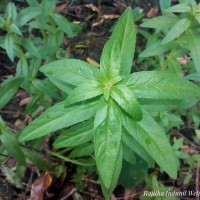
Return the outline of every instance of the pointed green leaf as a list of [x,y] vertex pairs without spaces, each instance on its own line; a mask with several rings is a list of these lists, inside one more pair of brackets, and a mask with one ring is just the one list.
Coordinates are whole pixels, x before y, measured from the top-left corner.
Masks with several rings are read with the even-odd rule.
[[122,167],[122,157],[123,159],[122,152],[122,148],[120,145],[120,148],[118,156],[117,155],[116,165],[114,165],[112,169],[113,175],[111,180],[111,184],[108,189],[107,187],[106,187],[102,179],[99,181],[101,181],[101,185],[102,191],[106,200],[108,200],[112,193],[115,188],[119,178]]
[[26,141],[35,139],[48,134],[55,131],[78,123],[88,119],[95,114],[99,106],[99,102],[98,101],[94,101],[85,104],[67,108],[64,107],[64,102],[59,103],[55,105],[49,109],[40,116],[28,126],[23,130],[19,138],[20,141]]
[[16,22],[15,21],[17,17],[17,10],[14,3],[9,3],[7,7],[6,8],[5,13],[5,17],[8,21],[12,20],[12,22]]
[[[159,29],[161,30],[170,28],[178,21],[178,17],[176,16],[157,16],[159,17],[155,17],[151,19],[144,19],[142,24],[139,26],[149,28]],[[164,21],[165,23],[162,22]]]
[[17,140],[16,135],[9,130],[7,129],[4,133],[4,130],[0,136],[0,139],[3,145],[9,154],[15,159],[22,165],[25,165],[26,161],[25,163],[25,157],[23,153]]
[[54,13],[51,15],[52,17],[55,21],[59,28],[65,33],[66,33],[69,38],[75,37],[73,36],[75,35],[72,30],[71,25],[67,19],[61,15]]
[[102,94],[103,93],[103,89],[100,87],[102,87],[100,83],[94,80],[90,80],[88,81],[87,81],[76,88],[69,94],[65,102],[65,106],[69,106],[68,105],[83,101],[93,98]]
[[15,33],[21,36],[22,36],[22,34],[20,30],[16,25],[17,24],[12,24],[10,27],[11,30]]
[[24,186],[20,177],[11,169],[6,166],[7,165],[2,164],[0,167],[0,168],[2,172],[6,178],[7,181],[11,184],[18,188],[23,189],[24,187]]
[[182,18],[184,19],[179,20],[170,30],[167,34],[162,42],[162,44],[165,44],[170,42],[179,36],[188,29],[191,24],[191,20],[187,18]]
[[123,82],[123,84],[124,84],[129,87],[129,88],[137,98],[156,99],[181,99],[195,97],[200,97],[200,88],[191,82],[188,81],[181,77],[177,77],[177,76],[171,73],[164,72],[158,71],[142,71],[144,72],[140,72],[134,73],[127,77]]
[[22,42],[24,48],[31,54],[37,58],[41,58],[41,55],[39,54],[38,50],[34,44],[33,41],[32,41],[29,39],[23,39]]
[[121,146],[121,121],[118,107],[117,106],[113,101],[114,100],[109,99],[108,103],[103,106],[97,113],[95,117],[94,128],[94,139],[95,153],[97,166],[101,179],[103,183],[107,189],[115,187],[120,173],[122,162],[122,157],[120,156]]
[[156,42],[148,46],[147,47],[146,49],[139,54],[139,57],[147,57],[160,55],[174,48],[174,45],[170,43],[162,45],[161,46],[161,41],[157,41],[159,42]]
[[14,61],[14,39],[12,34],[7,34],[5,37],[5,49],[7,54],[11,61]]
[[87,121],[79,124],[71,128],[63,133],[57,138],[53,144],[54,147],[56,148],[71,147],[80,145],[87,142],[91,140],[93,136],[93,124],[91,121]]
[[12,77],[7,79],[2,83],[1,82],[0,89],[0,109],[4,107],[10,100],[17,91],[23,79],[21,78],[16,77]]
[[177,176],[177,164],[175,155],[163,130],[146,111],[143,110],[143,118],[140,122],[136,122],[130,118],[125,116],[123,118],[123,124],[126,129],[132,137],[134,137],[137,142],[141,145],[165,172],[170,176],[175,179]]
[[187,35],[187,43],[191,52],[191,54],[194,64],[195,67],[197,72],[200,72],[200,58],[199,60],[200,56],[200,38],[198,33],[192,30],[188,30]]
[[21,87],[28,91],[30,93],[31,93],[29,81],[29,72],[28,63],[27,61],[24,57],[20,59],[17,64],[16,75],[18,77],[23,77],[24,79],[22,85],[21,83]]
[[177,99],[138,99],[139,102],[142,108],[151,113],[152,112],[158,112],[167,111],[171,111],[175,109],[179,108],[181,100]]
[[189,75],[185,76],[186,79],[196,81],[200,81],[200,73],[194,73],[190,74],[187,74]]
[[39,6],[33,6],[25,8],[24,8],[21,10],[20,11],[18,15],[17,20],[16,22],[19,27],[20,25],[20,27],[24,25],[32,19],[36,17],[41,14],[41,10]]
[[40,94],[44,94],[50,97],[52,97],[56,99],[60,99],[59,95],[57,93],[56,89],[52,83],[47,79],[39,80],[41,79],[34,79],[32,82],[32,87],[33,85],[32,89],[33,91],[37,90],[35,91],[42,93]]
[[42,17],[46,17],[46,14],[48,16],[51,12],[55,10],[56,4],[56,0],[43,0],[41,4],[42,10]]
[[57,78],[52,78],[48,77],[49,80],[59,89],[65,93],[68,94],[74,89],[74,86],[61,80]]
[[121,85],[116,85],[112,88],[111,92],[111,96],[119,105],[123,109],[134,119],[139,120],[141,120],[142,116],[142,112],[139,104],[133,93],[127,86]]
[[99,70],[98,69],[87,63],[79,60],[73,59],[64,59],[56,61],[55,61],[43,66],[40,70],[42,72],[48,77],[52,78],[56,78],[60,80],[76,86],[78,86],[82,84],[84,82],[88,80],[94,79],[95,75],[95,72]]
[[135,48],[135,42],[136,34],[134,26],[133,21],[132,9],[130,7],[126,9],[126,10],[122,15],[118,21],[115,27],[111,37],[104,47],[100,63],[102,72],[103,71],[109,77],[111,77],[115,75],[119,75],[119,70],[121,75],[126,75],[130,73],[132,65],[133,56]]
[[189,4],[187,3],[180,3],[182,4],[178,4],[171,7],[165,10],[167,12],[184,13],[187,12],[191,12],[191,8]]

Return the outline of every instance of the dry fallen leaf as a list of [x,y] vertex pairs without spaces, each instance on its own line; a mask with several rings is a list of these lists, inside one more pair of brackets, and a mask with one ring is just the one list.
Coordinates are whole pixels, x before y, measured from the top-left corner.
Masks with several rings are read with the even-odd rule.
[[52,183],[52,176],[47,172],[42,173],[37,179],[36,179],[32,185],[31,190],[31,198],[28,200],[43,200],[43,197],[44,193],[47,189]]
[[188,154],[195,154],[200,153],[198,151],[192,148],[191,148],[187,145],[183,145],[181,149],[182,149],[182,151]]
[[58,13],[62,11],[66,8],[67,4],[68,3],[63,3],[65,4],[62,4],[56,7],[55,11]]
[[32,97],[29,97],[22,99],[19,104],[20,106],[24,106],[25,105],[30,101]]
[[151,8],[147,14],[148,19],[149,18],[152,18],[156,16],[159,10],[158,7],[153,7],[155,8]]
[[23,121],[19,119],[17,119],[14,124],[17,128],[21,129],[25,127],[25,125],[24,121]]
[[104,19],[117,19],[121,16],[113,14],[112,14],[108,14],[106,15],[102,15],[101,18]]
[[94,4],[87,4],[84,6],[90,9],[95,12],[99,12],[98,6],[97,8]]

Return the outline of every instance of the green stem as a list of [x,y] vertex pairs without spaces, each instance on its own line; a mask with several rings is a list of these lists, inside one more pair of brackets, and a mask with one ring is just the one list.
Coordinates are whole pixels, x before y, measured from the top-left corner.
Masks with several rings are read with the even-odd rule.
[[73,160],[63,156],[64,155],[61,155],[58,153],[48,151],[49,154],[50,152],[50,154],[59,158],[67,162],[70,162],[77,165],[88,166],[94,166],[95,165],[95,161],[94,163],[88,163],[80,162],[77,160]]

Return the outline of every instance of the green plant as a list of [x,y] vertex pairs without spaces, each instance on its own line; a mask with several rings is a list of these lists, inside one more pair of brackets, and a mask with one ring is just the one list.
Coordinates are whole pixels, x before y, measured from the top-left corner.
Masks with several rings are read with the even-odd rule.
[[[53,99],[57,100],[63,98],[62,95],[67,96],[63,93],[58,93],[56,87],[47,79],[41,79],[39,72],[39,69],[42,63],[45,63],[69,56],[64,49],[64,41],[65,37],[72,38],[81,30],[81,25],[75,24],[70,22],[63,16],[56,12],[56,0],[47,0],[37,1],[27,0],[28,6],[19,10],[17,8],[14,3],[10,3],[3,5],[3,2],[0,3],[0,8],[4,7],[5,14],[0,14],[0,30],[1,34],[0,39],[0,46],[6,53],[8,57],[16,68],[16,72],[15,72],[1,83],[0,88],[0,109],[5,109],[6,105],[19,90],[20,88],[30,95],[30,100],[27,104],[25,112],[33,117],[37,115],[42,110],[49,107]],[[22,179],[23,173],[26,169],[27,164],[33,164],[42,170],[50,170],[51,166],[49,167],[46,161],[48,160],[47,156],[43,155],[37,150],[40,145],[40,140],[27,146],[20,145],[18,141],[18,134],[11,130],[3,120],[4,116],[0,120],[0,168],[9,182],[19,188],[23,188]],[[12,170],[6,167],[6,163],[10,156],[17,161],[16,166],[16,170]],[[41,158],[45,156],[45,161]]]
[[[167,1],[160,1],[162,15],[151,19],[144,19],[142,24],[139,26],[147,28],[152,28],[156,30],[154,35],[150,36],[147,34],[149,38],[146,49],[140,54],[140,57],[143,58],[155,56],[161,56],[165,54],[165,58],[162,59],[162,67],[168,69],[178,75],[182,75],[182,71],[180,63],[178,63],[177,59],[182,58],[184,59],[185,55],[187,54],[191,55],[192,62],[186,58],[185,61],[188,65],[187,70],[190,73],[200,72],[200,64],[199,60],[200,48],[199,32],[200,22],[200,4],[197,4],[195,0],[183,1],[178,1],[182,3],[170,7],[171,1],[165,0]],[[162,22],[165,21],[165,23]]]
[[[54,78],[59,79],[63,89],[70,86],[73,90],[70,90],[66,100],[55,105],[46,111],[21,132],[19,139],[20,143],[35,139],[64,128],[71,127],[64,132],[57,138],[53,144],[55,148],[66,148],[89,144],[94,146],[96,164],[98,169],[102,189],[106,199],[110,196],[118,181],[124,160],[133,166],[138,164],[146,170],[149,166],[153,166],[154,161],[171,177],[175,179],[177,175],[178,166],[176,158],[172,148],[163,130],[147,111],[155,108],[167,110],[179,107],[180,102],[185,99],[190,98],[199,99],[200,95],[200,91],[199,87],[188,81],[171,73],[160,71],[145,71],[130,74],[135,46],[136,33],[134,28],[131,8],[128,8],[120,18],[113,32],[111,37],[104,47],[100,62],[100,69],[94,67],[84,62],[74,59],[64,59],[50,63],[42,67],[41,70],[53,83]],[[54,153],[51,155],[59,155],[62,153]],[[94,151],[91,147],[90,153]],[[139,183],[135,180],[134,184]],[[61,155],[60,158],[66,158]]]
[[[16,71],[16,78],[11,77],[10,80],[6,80],[1,86],[0,93],[0,108],[4,107],[20,87],[24,89],[28,93],[33,96],[27,106],[26,113],[33,113],[38,107],[35,103],[40,100],[44,107],[48,107],[48,102],[50,98],[59,99],[60,95],[56,91],[56,87],[47,79],[42,80],[38,78],[38,71],[42,63],[50,62],[58,59],[67,57],[66,52],[63,48],[65,34],[69,38],[74,37],[77,33],[81,31],[81,26],[70,22],[63,16],[55,12],[56,4],[57,0],[44,0],[39,3],[39,1],[26,0],[29,6],[21,9],[18,13],[14,3],[9,3],[7,6],[4,14],[0,16],[0,29],[3,33],[0,39],[0,47],[6,50],[7,55],[12,62],[14,62],[14,58],[17,58]],[[9,91],[8,94],[4,94],[5,90]]]

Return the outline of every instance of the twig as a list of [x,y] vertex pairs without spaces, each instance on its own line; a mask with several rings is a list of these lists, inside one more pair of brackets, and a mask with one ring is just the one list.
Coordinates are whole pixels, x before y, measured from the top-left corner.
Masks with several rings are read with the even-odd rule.
[[91,193],[84,191],[79,192],[83,194],[84,194],[96,199],[101,200],[105,200],[103,198],[92,193]]
[[33,177],[33,167],[31,167],[31,174],[29,180],[25,189],[26,192],[28,192],[31,188]]
[[[196,181],[195,179],[196,185],[196,191],[198,194],[199,188],[199,179],[200,165],[200,161],[197,162],[196,176]],[[199,195],[197,195],[196,198],[196,200],[199,200]]]
[[65,200],[69,197],[76,192],[77,189],[75,188],[73,188],[68,194],[60,199],[61,200]]
[[1,62],[0,65],[2,66],[7,70],[12,73],[14,73],[13,70],[8,67],[8,66]]

